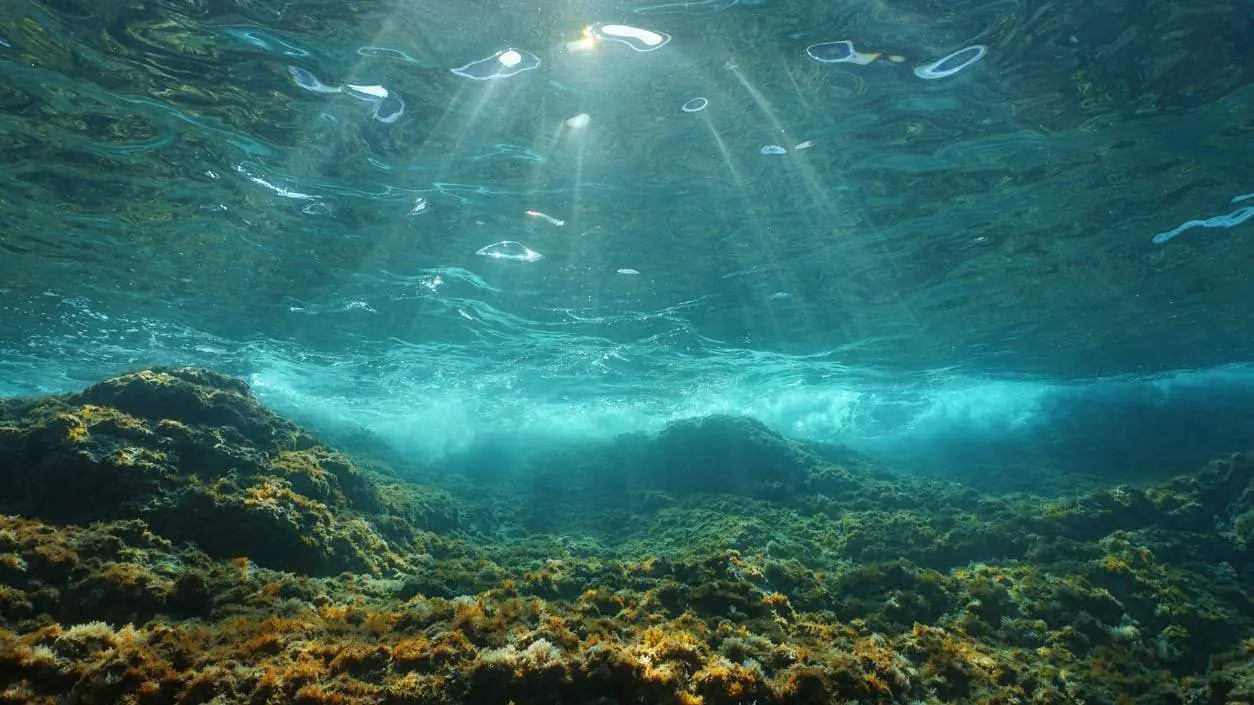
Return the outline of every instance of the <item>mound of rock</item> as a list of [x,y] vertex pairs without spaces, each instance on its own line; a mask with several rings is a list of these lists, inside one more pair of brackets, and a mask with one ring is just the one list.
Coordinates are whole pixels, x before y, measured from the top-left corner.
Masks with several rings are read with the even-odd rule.
[[202,369],[146,369],[103,381],[80,393],[5,404],[0,410],[0,481],[7,490],[0,495],[0,511],[68,525],[139,518],[168,540],[193,542],[213,557],[245,557],[263,566],[316,576],[346,571],[372,573],[405,567],[377,527],[387,526],[393,540],[404,540],[407,531],[389,516],[377,489],[344,455],[321,446],[311,435],[260,405],[243,381]]

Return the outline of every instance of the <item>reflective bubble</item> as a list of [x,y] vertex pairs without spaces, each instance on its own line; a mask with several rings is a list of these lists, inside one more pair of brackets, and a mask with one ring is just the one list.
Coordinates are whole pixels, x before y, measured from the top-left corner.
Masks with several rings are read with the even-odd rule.
[[541,63],[539,58],[535,55],[522,50],[508,48],[490,56],[450,70],[455,74],[473,80],[489,80],[505,78],[539,67]]
[[787,149],[780,145],[768,144],[770,145],[765,145],[760,148],[760,153],[764,155],[781,155],[787,153]]
[[377,120],[386,124],[390,124],[396,122],[403,114],[405,109],[405,105],[402,99],[394,93],[390,93],[388,96],[381,100],[376,102],[372,116]]
[[655,51],[671,41],[671,35],[646,29],[620,24],[595,24],[588,28],[588,32],[597,39],[604,41],[612,41],[624,44],[636,51],[641,52]]
[[343,91],[348,95],[373,105],[372,118],[388,124],[395,122],[404,113],[404,103],[402,99],[382,86],[376,85],[364,85],[346,84]]
[[287,66],[288,71],[297,85],[306,90],[317,93],[337,93],[342,92],[343,88],[338,86],[333,86],[322,83],[319,79],[306,69],[296,66]]
[[379,85],[364,85],[348,84],[343,87],[349,95],[373,104],[372,118],[386,124],[394,123],[403,115],[405,108],[404,102],[398,95]]
[[532,262],[540,260],[543,256],[517,241],[502,241],[484,247],[476,251],[476,255],[500,259],[515,261]]
[[859,52],[854,47],[852,42],[848,40],[812,44],[804,50],[809,57],[821,63],[853,63],[859,65],[867,65],[881,57],[881,52],[867,53]]
[[705,110],[709,102],[706,98],[698,96],[691,99],[686,102],[680,107],[683,112],[692,113],[699,112]]
[[973,45],[957,51],[932,63],[914,69],[915,75],[922,79],[933,80],[951,76],[968,67],[983,58],[986,53],[986,47],[982,45]]

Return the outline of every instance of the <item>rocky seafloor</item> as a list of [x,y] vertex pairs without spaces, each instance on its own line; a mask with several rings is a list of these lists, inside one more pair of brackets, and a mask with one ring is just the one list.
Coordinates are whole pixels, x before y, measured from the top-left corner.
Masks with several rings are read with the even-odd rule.
[[790,442],[745,419],[715,417],[674,423],[657,435],[632,435],[594,446],[539,451],[505,464],[485,454],[436,467],[413,466],[364,441],[351,457],[260,405],[243,382],[204,369],[150,369],[103,381],[77,394],[0,401],[0,703],[707,703],[1225,703],[1254,701],[1254,608],[1249,595],[1254,544],[1254,456],[1221,457],[1195,473],[1143,486],[1116,485],[1059,496],[987,495],[967,486],[894,474],[857,453]]

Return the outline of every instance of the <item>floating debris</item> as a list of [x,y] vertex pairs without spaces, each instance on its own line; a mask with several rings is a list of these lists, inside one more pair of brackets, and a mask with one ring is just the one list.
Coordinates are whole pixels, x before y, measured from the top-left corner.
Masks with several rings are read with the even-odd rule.
[[772,144],[761,146],[759,152],[764,155],[782,155],[787,153],[787,149],[783,146]]

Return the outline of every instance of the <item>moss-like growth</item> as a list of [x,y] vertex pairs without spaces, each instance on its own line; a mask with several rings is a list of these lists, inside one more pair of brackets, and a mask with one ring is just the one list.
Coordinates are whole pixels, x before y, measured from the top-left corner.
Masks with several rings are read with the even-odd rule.
[[[515,703],[653,702],[691,705],[950,702],[1113,703],[1241,702],[1254,696],[1254,613],[1246,586],[1254,462],[1245,455],[1222,459],[1197,473],[1145,488],[1109,487],[1054,499],[986,497],[952,484],[892,476],[848,453],[816,452],[738,419],[678,423],[655,437],[632,436],[562,459],[539,453],[517,475],[476,473],[464,466],[427,474],[443,483],[435,490],[399,482],[400,469],[381,487],[349,460],[258,405],[242,383],[199,370],[149,370],[107,381],[83,394],[0,404],[0,479],[14,490],[1,499],[0,568],[0,703],[118,702]],[[542,474],[543,502],[521,502]],[[614,457],[623,482],[602,485]]]

